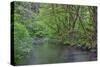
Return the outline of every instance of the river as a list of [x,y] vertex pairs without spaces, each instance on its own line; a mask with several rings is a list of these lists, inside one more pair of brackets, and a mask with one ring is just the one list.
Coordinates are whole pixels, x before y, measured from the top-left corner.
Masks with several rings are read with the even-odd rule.
[[89,51],[85,50],[84,51],[78,48],[70,46],[63,45],[61,44],[57,44],[56,42],[54,43],[55,42],[51,43],[53,42],[48,42],[48,40],[46,39],[34,39],[33,42],[33,50],[29,55],[29,59],[28,57],[26,61],[28,62],[25,64],[30,64],[28,65],[35,64],[44,64],[57,63],[61,63],[72,62],[76,62],[89,61],[93,61],[97,60],[97,56],[96,52]]

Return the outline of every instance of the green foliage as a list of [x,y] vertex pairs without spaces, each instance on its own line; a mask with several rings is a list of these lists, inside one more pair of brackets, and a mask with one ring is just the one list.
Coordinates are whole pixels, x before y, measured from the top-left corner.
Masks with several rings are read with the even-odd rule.
[[[94,25],[98,22],[94,22],[93,19],[93,15],[91,15],[91,11],[92,12],[94,11],[90,9],[93,7],[89,6],[78,6],[68,5],[52,4],[45,4],[44,6],[40,8],[40,12],[38,16],[38,18],[42,23],[43,25],[47,30],[48,37],[50,34],[52,38],[52,35],[54,38],[54,36],[58,38],[60,41],[61,39],[63,43],[66,44],[68,43],[72,45],[76,45],[77,46],[79,44],[86,44],[84,45],[90,48],[95,47],[96,45],[96,38],[94,40],[93,37],[96,37],[96,33],[95,35],[96,31],[95,32],[96,28],[95,26],[97,25]],[[95,14],[97,13],[92,13]]]
[[15,60],[15,64],[18,64],[23,63],[21,64],[25,63],[24,58],[28,56],[28,52],[29,54],[32,48],[32,43],[31,38],[26,28],[25,27],[25,26],[20,23],[15,22],[14,25],[14,49],[15,53],[14,54]]

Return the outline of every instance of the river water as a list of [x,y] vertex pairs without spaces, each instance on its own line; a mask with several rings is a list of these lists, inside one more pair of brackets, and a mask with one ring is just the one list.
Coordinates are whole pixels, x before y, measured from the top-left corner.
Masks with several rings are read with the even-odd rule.
[[84,50],[84,51],[75,47],[63,45],[62,44],[58,44],[55,42],[56,43],[52,43],[45,41],[43,43],[43,39],[39,40],[40,39],[36,39],[40,41],[34,41],[33,46],[33,50],[29,55],[29,59],[28,57],[26,61],[28,62],[25,64],[44,64],[55,63],[59,63],[74,62],[89,61],[93,61],[97,60],[97,54],[94,52]]

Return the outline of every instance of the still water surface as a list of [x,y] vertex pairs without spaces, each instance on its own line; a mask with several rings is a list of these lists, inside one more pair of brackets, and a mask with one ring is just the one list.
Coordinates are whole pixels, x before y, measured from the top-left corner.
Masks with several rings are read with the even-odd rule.
[[74,47],[68,46],[64,46],[63,44],[63,47],[61,43],[61,45],[59,45],[55,42],[56,43],[52,43],[45,41],[43,43],[43,39],[38,41],[33,41],[38,43],[33,43],[33,50],[29,56],[31,57],[27,58],[26,62],[27,61],[26,65],[27,64],[41,64],[56,63],[61,63],[70,62],[74,62],[89,61],[93,61],[97,59],[96,56],[97,56],[96,53],[88,51],[84,51],[80,49]]

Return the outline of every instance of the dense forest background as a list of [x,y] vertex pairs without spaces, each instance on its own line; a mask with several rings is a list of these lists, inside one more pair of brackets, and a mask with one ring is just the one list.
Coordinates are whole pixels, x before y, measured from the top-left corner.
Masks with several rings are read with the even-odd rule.
[[24,58],[28,56],[28,52],[29,54],[32,50],[33,40],[34,37],[43,38],[48,38],[50,40],[54,41],[59,44],[62,45],[67,45],[74,46],[86,49],[91,49],[96,48],[97,44],[97,7],[93,6],[86,6],[76,5],[58,4],[44,4],[38,3],[14,2],[14,8],[11,8],[14,10],[14,14],[12,14],[12,17],[14,17],[14,22],[11,22],[14,27],[14,51],[15,63],[20,64],[20,63],[24,63]]

